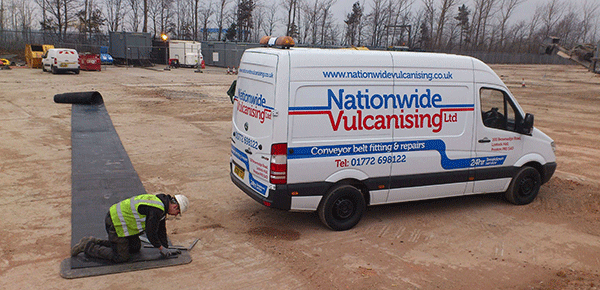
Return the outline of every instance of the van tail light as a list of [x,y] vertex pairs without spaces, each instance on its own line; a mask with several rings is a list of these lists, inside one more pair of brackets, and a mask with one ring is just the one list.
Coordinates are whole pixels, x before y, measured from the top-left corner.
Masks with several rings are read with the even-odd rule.
[[271,148],[270,175],[270,184],[287,184],[287,143],[282,143],[280,144],[272,144]]
[[57,60],[58,59],[54,58],[54,64],[57,65]]

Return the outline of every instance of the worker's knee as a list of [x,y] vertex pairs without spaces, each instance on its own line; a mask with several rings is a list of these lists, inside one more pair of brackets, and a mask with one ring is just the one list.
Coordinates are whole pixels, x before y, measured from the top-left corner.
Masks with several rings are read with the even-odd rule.
[[139,238],[137,237],[134,238],[136,239],[129,239],[129,253],[136,253],[140,252],[141,248],[141,242]]

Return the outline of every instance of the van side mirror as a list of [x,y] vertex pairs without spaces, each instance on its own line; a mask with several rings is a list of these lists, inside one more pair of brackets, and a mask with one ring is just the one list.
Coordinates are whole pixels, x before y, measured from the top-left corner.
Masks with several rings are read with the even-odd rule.
[[232,105],[234,99],[236,86],[237,80],[234,80],[230,86],[230,87],[227,92],[227,94],[230,98]]
[[531,135],[533,127],[534,119],[534,115],[529,113],[526,113],[526,114],[519,127],[520,127],[518,131],[523,134]]

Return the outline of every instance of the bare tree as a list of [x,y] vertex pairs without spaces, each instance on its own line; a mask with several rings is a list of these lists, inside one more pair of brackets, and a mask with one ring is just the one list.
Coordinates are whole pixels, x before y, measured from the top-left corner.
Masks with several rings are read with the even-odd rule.
[[381,46],[382,38],[385,32],[385,21],[386,9],[385,0],[373,0],[371,8],[372,9],[371,13],[367,14],[367,21],[369,26],[371,30],[371,39],[370,43],[374,46]]
[[[17,28],[23,31],[24,33],[30,31],[32,28],[34,7],[32,7],[32,3],[28,1],[16,1],[12,3],[16,4],[15,5],[17,22],[16,20]],[[2,19],[2,16],[0,16],[0,19]],[[0,29],[1,30],[2,25]]]
[[549,2],[542,6],[541,11],[542,32],[542,37],[545,38],[549,37],[552,31],[561,19],[564,13],[565,9],[565,4],[559,0],[549,0]]
[[137,32],[139,28],[140,24],[140,17],[141,17],[140,13],[142,13],[140,5],[139,0],[127,0],[128,7],[129,13],[129,20],[130,28],[133,32]]
[[527,28],[526,20],[522,20],[509,27],[507,35],[506,40],[507,45],[505,45],[503,51],[520,52],[525,52],[525,47]]
[[326,28],[331,28],[332,25],[330,21],[328,23],[328,20],[332,17],[331,10],[330,12],[331,6],[337,1],[335,0],[323,0],[322,4],[321,5],[322,16],[321,27],[321,44],[325,44],[325,37],[326,31],[325,33]]
[[[410,27],[406,27],[410,23],[412,3],[415,1],[411,0],[397,0],[397,4],[395,8],[396,14],[392,15],[393,19],[394,28],[392,34],[392,45],[410,45],[411,38],[410,40],[411,35],[409,35],[407,41],[404,41],[404,33],[409,29],[409,33],[413,32],[412,31],[412,24]],[[398,35],[395,34],[398,32]]]
[[501,0],[500,6],[500,10],[499,29],[500,30],[499,45],[501,48],[504,46],[505,38],[505,34],[509,18],[510,18],[517,7],[526,0]]
[[440,14],[437,21],[437,27],[434,42],[439,48],[442,44],[442,39],[444,31],[444,27],[450,18],[451,20],[451,14],[450,12],[454,7],[456,3],[456,0],[442,0],[440,10]]
[[273,35],[276,26],[279,22],[280,20],[277,16],[277,12],[278,4],[276,3],[271,4],[273,5],[268,6],[264,6],[266,12],[265,15],[263,29],[264,33],[269,36]]
[[298,35],[298,29],[296,17],[298,13],[300,10],[298,6],[301,5],[301,0],[282,0],[282,5],[284,9],[288,12],[287,20],[286,35],[292,36],[293,37],[297,37]]
[[200,8],[200,13],[202,24],[202,40],[204,41],[208,40],[208,26],[210,23],[210,18],[215,12],[212,1],[205,5],[201,7],[203,8]]
[[594,22],[598,23],[597,18],[598,20],[598,14],[600,11],[600,2],[596,0],[586,0],[582,5],[582,10],[580,14],[582,17],[581,33],[583,42],[590,42],[594,38],[590,35],[593,28],[593,24]]
[[66,33],[70,23],[72,23],[75,18],[75,14],[74,12],[76,8],[75,6],[76,4],[75,0],[40,0],[39,4],[45,12],[47,18],[43,20],[43,29],[46,30],[56,31],[58,33],[59,39],[63,39],[63,38]]
[[[5,16],[4,18],[5,11],[4,0],[0,0],[0,32],[2,32],[5,30],[5,26],[4,21],[5,23]],[[43,7],[42,10],[44,11]],[[45,20],[45,15],[44,18]],[[42,25],[43,27],[43,24]]]
[[191,15],[193,19],[193,40],[197,40],[198,38],[198,31],[199,19],[200,7],[199,0],[190,0],[190,5],[192,8],[192,15]]
[[493,10],[498,0],[475,0],[475,7],[473,17],[472,26],[471,26],[474,31],[471,35],[472,43],[476,49],[483,49],[486,33],[488,22],[493,15]]
[[[322,3],[318,0],[309,0],[315,3],[306,3],[302,6],[301,10],[303,11],[304,19],[303,28],[304,26],[304,32],[303,34],[304,38],[301,42],[306,42],[314,45],[317,41],[318,27],[318,23],[320,19],[320,11]],[[306,37],[310,35],[310,39],[307,41]]]
[[570,6],[568,10],[564,16],[556,25],[551,33],[552,35],[560,38],[563,45],[568,47],[572,47],[582,40],[580,32],[582,29],[582,22],[579,20],[578,15],[575,11],[574,7]]
[[351,13],[347,14],[346,20],[344,20],[347,27],[345,36],[346,40],[345,43],[354,46],[358,40],[358,31],[363,13],[363,9],[358,1],[353,4]]
[[148,1],[150,0],[142,0],[143,2],[143,23],[142,32],[147,32],[149,11],[148,5]]
[[119,31],[123,17],[123,0],[106,0],[106,7],[107,25],[109,31]]
[[221,40],[222,33],[223,27],[224,18],[225,14],[224,14],[228,4],[229,4],[229,0],[219,0],[219,8],[217,17],[218,33],[218,40]]
[[153,24],[153,32],[156,36],[161,33],[167,33],[173,31],[173,24],[170,17],[171,15],[171,7],[174,1],[170,0],[149,0],[149,16],[152,20]]
[[527,51],[533,51],[535,50],[533,49],[538,47],[541,40],[536,37],[536,32],[541,21],[542,14],[542,10],[540,6],[536,5],[536,8],[534,13],[530,20],[528,25],[527,46],[528,46]]
[[215,13],[213,6],[212,7],[213,3],[211,0],[208,4],[209,5],[205,5],[200,9],[200,13],[202,24],[202,40],[204,41],[208,40],[208,27],[210,23],[210,20],[211,16]]
[[421,23],[420,27],[421,41],[421,45],[426,49],[433,49],[432,37],[432,33],[434,29],[434,24],[436,11],[435,4],[435,0],[423,0],[424,7],[423,8],[423,21],[416,23]]

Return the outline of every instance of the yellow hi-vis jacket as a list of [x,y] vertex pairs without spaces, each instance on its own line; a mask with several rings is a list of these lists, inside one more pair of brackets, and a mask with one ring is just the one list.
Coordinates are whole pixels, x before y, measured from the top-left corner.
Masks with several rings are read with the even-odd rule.
[[122,201],[111,206],[109,212],[118,237],[126,237],[142,233],[145,229],[145,220],[146,216],[139,213],[137,208],[141,205],[153,206],[164,211],[164,204],[159,198],[151,194],[143,194]]

